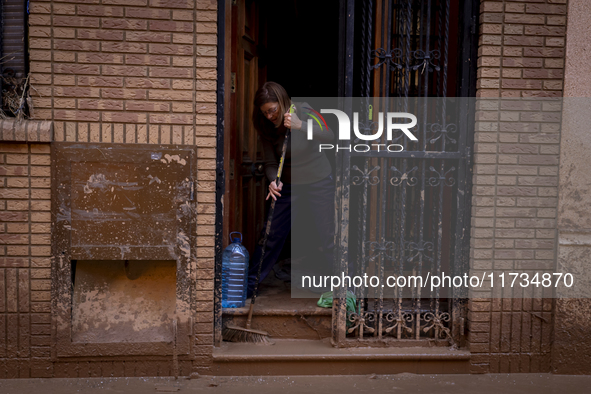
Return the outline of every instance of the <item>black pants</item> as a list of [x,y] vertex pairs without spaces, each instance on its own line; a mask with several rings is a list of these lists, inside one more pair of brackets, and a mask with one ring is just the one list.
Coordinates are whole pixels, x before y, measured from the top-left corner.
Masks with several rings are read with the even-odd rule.
[[[327,270],[332,269],[334,248],[334,193],[335,189],[333,177],[330,175],[320,181],[305,185],[299,185],[283,184],[281,195],[276,201],[274,214],[262,264],[260,282],[264,279],[273,268],[289,234],[292,227],[292,215],[299,218],[309,230],[315,234],[316,242],[319,247],[322,266]],[[263,247],[258,244],[250,261],[248,284],[248,297],[251,297],[254,290],[259,262]],[[264,235],[265,228],[261,234]],[[298,233],[293,236],[298,237]]]

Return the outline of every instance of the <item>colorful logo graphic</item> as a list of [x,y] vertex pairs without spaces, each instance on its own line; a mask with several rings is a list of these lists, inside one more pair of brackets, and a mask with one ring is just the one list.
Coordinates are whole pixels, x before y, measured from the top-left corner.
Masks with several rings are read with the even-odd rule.
[[315,120],[322,130],[323,130],[323,128],[322,124],[318,118],[319,117],[322,121],[323,122],[325,127],[328,129],[326,122],[322,115],[318,112],[313,109],[308,107],[305,107],[303,108],[310,111],[314,113],[305,112],[305,114],[306,114]]

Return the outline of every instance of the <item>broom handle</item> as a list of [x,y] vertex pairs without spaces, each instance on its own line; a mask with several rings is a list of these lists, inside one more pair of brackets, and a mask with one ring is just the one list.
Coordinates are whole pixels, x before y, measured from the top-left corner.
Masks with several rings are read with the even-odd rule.
[[[276,201],[274,198],[271,203],[262,244],[262,252],[258,267],[254,291],[250,306],[246,324],[246,328],[250,329],[254,306],[258,293],[258,289],[262,266],[266,248],[267,239],[270,232]],[[288,142],[290,135],[291,129],[287,129],[282,149],[282,154],[279,165],[277,174],[276,183],[277,187],[279,185],[285,158]],[[290,113],[293,113],[294,104],[290,108]]]

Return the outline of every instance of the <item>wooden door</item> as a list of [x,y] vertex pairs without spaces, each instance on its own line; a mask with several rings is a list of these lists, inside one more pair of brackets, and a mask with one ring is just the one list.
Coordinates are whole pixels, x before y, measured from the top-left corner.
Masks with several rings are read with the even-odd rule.
[[259,19],[258,4],[253,0],[237,0],[231,4],[230,58],[228,62],[230,65],[228,90],[226,90],[226,98],[230,112],[226,114],[229,124],[225,131],[225,151],[226,189],[224,205],[224,248],[228,243],[228,234],[233,231],[242,232],[244,239],[243,243],[252,255],[258,235],[264,224],[265,192],[267,185],[262,166],[262,148],[251,120],[255,92],[264,81],[266,73],[265,68],[260,66],[260,52],[265,43],[259,40],[263,35],[259,34]]

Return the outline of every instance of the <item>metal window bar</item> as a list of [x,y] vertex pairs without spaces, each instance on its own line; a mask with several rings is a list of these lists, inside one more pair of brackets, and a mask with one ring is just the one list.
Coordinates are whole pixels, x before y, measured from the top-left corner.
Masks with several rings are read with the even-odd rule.
[[[343,212],[338,230],[338,261],[342,270],[346,272],[348,257],[355,262],[357,271],[379,276],[382,284],[387,275],[424,274],[428,262],[430,275],[439,275],[443,271],[458,274],[465,239],[463,206],[466,183],[464,179],[469,152],[466,148],[466,127],[458,128],[457,115],[447,108],[446,99],[434,108],[412,97],[447,97],[450,30],[451,0],[367,0],[356,9],[359,21],[354,29],[361,29],[361,53],[360,92],[365,99],[361,106],[362,120],[360,130],[366,134],[373,134],[376,123],[369,119],[368,112],[378,113],[379,102],[371,97],[398,97],[394,104],[401,108],[388,108],[389,100],[383,100],[382,112],[395,111],[416,113],[419,120],[419,143],[399,137],[398,143],[404,146],[405,151],[393,157],[382,152],[343,152],[338,168],[340,172],[338,196]],[[460,303],[441,297],[438,290],[431,297],[418,289],[409,297],[397,289],[393,298],[386,298],[382,288],[371,299],[365,290],[357,289],[358,311],[344,315],[344,303],[336,304],[334,341],[340,346],[352,346],[374,342],[435,342],[440,345],[455,344],[459,340],[452,335],[452,316],[458,321],[461,313],[451,309],[463,307]],[[348,205],[358,207],[357,212],[348,212]],[[376,43],[383,46],[369,51]],[[385,134],[379,143],[387,143]]]
[[24,0],[3,0],[0,6],[0,91],[2,93],[2,102],[1,106],[4,111],[5,115],[12,116],[29,112],[26,103],[19,102],[15,97],[22,97],[22,89],[28,74],[28,54],[27,50],[28,38],[28,29],[27,25],[28,17],[28,1]]

